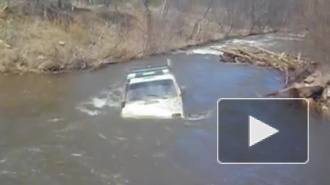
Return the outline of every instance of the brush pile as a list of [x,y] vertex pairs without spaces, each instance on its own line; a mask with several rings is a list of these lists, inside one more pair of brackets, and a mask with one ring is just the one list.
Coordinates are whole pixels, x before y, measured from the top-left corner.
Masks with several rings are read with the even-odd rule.
[[224,48],[211,48],[220,51],[223,53],[220,57],[222,62],[237,63],[250,64],[259,66],[270,67],[277,70],[284,72],[286,76],[285,84],[286,86],[290,85],[295,82],[300,82],[304,80],[308,76],[315,72],[316,68],[315,62],[309,60],[301,56],[301,54],[297,55],[286,53],[277,53],[258,47],[250,46],[234,45],[236,46],[231,46]]
[[307,98],[312,108],[328,115],[330,115],[330,75],[327,74],[326,70],[317,70],[317,66],[316,63],[307,59],[302,57],[301,54],[295,55],[287,53],[276,53],[259,47],[235,45],[224,48],[212,48],[220,51],[223,53],[220,57],[222,62],[237,63],[249,64],[268,67],[281,71],[285,74],[285,88],[279,91],[268,94],[267,97],[285,96],[289,96],[293,98]]
[[[246,63],[253,64],[257,64],[263,66],[270,66],[276,69],[283,71],[286,69],[290,69],[294,70],[303,66],[306,66],[309,62],[301,57],[301,53],[297,56],[295,55],[284,53],[275,53],[259,47],[255,47],[249,46],[250,47],[243,46],[239,46],[217,49],[222,52],[223,52],[222,59],[226,62]],[[230,59],[232,61],[226,61]]]

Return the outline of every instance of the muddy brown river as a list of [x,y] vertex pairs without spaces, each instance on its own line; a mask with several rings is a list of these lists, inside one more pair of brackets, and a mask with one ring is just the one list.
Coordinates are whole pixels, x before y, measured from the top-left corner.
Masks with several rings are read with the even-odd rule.
[[[330,125],[317,116],[312,114],[310,120],[310,159],[307,165],[221,165],[217,163],[216,130],[216,101],[220,98],[261,97],[282,87],[284,79],[280,73],[271,69],[247,65],[227,64],[219,62],[218,53],[208,47],[203,47],[166,55],[158,56],[110,66],[102,70],[77,72],[58,75],[37,75],[33,74],[0,76],[0,185],[7,185],[164,185],[215,185],[266,184],[273,185],[330,184],[330,158]],[[126,73],[132,66],[165,62],[168,57],[173,61],[174,71],[181,86],[185,86],[184,107],[187,114],[185,119],[167,120],[124,120],[120,118],[120,101],[122,83]],[[294,42],[299,42],[302,38],[296,35],[279,35],[269,34],[225,41],[213,45],[220,47],[229,43],[253,44],[279,51]]]

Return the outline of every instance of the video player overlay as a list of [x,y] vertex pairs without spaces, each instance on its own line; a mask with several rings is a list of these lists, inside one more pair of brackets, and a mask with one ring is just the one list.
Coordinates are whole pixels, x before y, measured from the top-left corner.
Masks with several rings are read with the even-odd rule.
[[228,164],[240,164],[244,163],[271,164],[277,163],[282,164],[286,163],[293,164],[304,164],[308,162],[309,146],[309,125],[308,121],[309,117],[308,102],[304,99],[220,99],[218,102],[218,162]]

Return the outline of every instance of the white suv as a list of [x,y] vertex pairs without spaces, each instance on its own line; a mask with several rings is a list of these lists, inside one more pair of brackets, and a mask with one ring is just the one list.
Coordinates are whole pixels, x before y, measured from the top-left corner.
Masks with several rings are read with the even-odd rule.
[[139,69],[132,70],[127,76],[125,82],[125,86],[122,101],[122,107],[121,116],[124,118],[159,118],[163,119],[178,118],[182,118],[184,114],[183,115],[182,96],[182,92],[178,85],[174,75],[171,71],[169,65],[166,66],[150,67]]

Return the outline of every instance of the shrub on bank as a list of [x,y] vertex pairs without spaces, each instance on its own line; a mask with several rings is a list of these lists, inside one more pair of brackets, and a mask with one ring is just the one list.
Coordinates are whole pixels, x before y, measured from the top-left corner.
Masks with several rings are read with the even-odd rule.
[[[219,18],[212,13],[208,7],[213,4],[207,4],[206,9],[203,5],[193,6],[188,9],[181,9],[172,5],[162,4],[155,7],[145,7],[131,3],[122,3],[118,6],[111,5],[107,6],[102,4],[92,5],[84,4],[80,7],[72,4],[54,0],[32,5],[30,1],[25,1],[26,4],[15,4],[0,11],[0,57],[0,72],[59,72],[73,70],[97,68],[106,64],[125,61],[133,57],[139,57],[164,52],[223,38],[228,35],[248,34],[248,25],[243,23],[240,16],[226,17],[228,24],[221,23]],[[151,15],[151,19],[147,22],[146,17],[147,10]],[[235,20],[242,23],[241,25],[230,24]],[[218,11],[225,11],[220,5]]]

